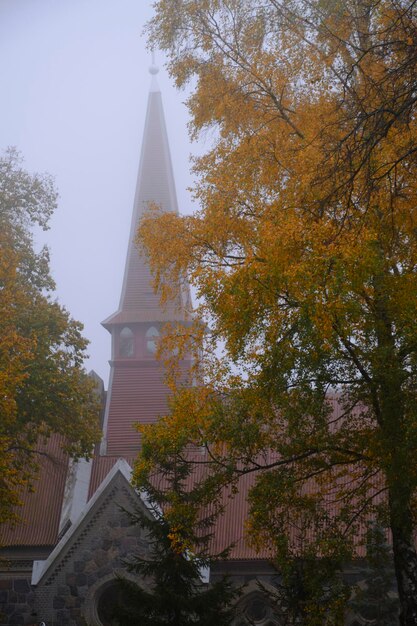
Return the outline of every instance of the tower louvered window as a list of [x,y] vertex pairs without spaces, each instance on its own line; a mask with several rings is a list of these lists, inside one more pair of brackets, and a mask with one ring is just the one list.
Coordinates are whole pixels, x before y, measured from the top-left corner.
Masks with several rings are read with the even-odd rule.
[[119,343],[119,352],[121,357],[132,357],[134,354],[134,337],[133,333],[130,328],[126,327],[120,332]]

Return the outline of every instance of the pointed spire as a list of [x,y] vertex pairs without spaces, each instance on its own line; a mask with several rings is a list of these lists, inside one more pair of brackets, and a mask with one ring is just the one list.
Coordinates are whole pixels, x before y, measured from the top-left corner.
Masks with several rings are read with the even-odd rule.
[[[169,303],[165,309],[160,306],[158,296],[153,292],[151,275],[145,256],[139,254],[135,241],[139,221],[150,203],[158,204],[163,211],[178,212],[173,172],[160,91],[156,83],[157,68],[154,62],[151,67],[152,82],[149,95],[133,211],[131,229],[121,297],[118,311],[102,323],[112,333],[112,352],[109,388],[103,422],[104,437],[100,449],[100,455],[126,456],[137,453],[140,447],[140,438],[133,427],[137,423],[150,423],[166,413],[168,390],[165,384],[162,364],[157,361],[155,355],[156,344],[165,322],[188,323],[190,306],[189,291],[185,286],[176,303]],[[188,356],[183,362],[185,370],[189,368]]]
[[159,70],[154,61],[149,69],[152,79],[148,102],[132,219],[131,230],[121,297],[118,311],[103,322],[104,326],[108,328],[113,324],[125,324],[152,321],[159,322],[185,320],[184,306],[170,304],[163,311],[159,304],[159,297],[153,293],[151,285],[151,275],[145,257],[140,255],[134,242],[141,217],[151,203],[158,205],[162,210],[178,212],[176,193],[170,152],[160,90],[155,79]]

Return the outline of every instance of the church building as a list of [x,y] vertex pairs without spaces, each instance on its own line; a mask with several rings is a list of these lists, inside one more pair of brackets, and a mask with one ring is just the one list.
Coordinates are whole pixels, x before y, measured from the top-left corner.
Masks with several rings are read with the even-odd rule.
[[[22,511],[23,523],[3,531],[0,570],[0,626],[44,624],[48,626],[112,626],[109,609],[118,599],[116,581],[119,574],[124,572],[124,559],[135,553],[146,557],[149,549],[145,533],[131,524],[124,511],[146,506],[130,484],[131,467],[140,449],[140,436],[134,428],[135,423],[152,423],[167,410],[167,392],[162,367],[155,355],[157,338],[166,322],[187,322],[191,312],[190,294],[184,289],[179,300],[162,308],[152,289],[150,272],[144,257],[139,254],[134,242],[139,219],[150,203],[154,203],[166,211],[178,212],[173,172],[161,96],[156,77],[157,67],[151,66],[151,79],[127,255],[119,308],[102,323],[111,336],[110,378],[107,394],[101,380],[95,374],[98,392],[103,397],[102,440],[96,447],[92,460],[73,462],[61,451],[58,439],[50,438],[35,493],[25,495]],[[217,565],[210,574],[212,580],[227,571],[239,585],[245,585],[236,625],[272,626],[281,623],[262,600],[255,580],[261,579],[265,586],[273,586],[277,574],[268,561],[268,553],[256,554],[244,540],[244,521],[247,513],[244,493],[230,502],[216,529],[215,540],[218,549],[234,543],[228,562]],[[347,624],[366,623],[352,619]]]

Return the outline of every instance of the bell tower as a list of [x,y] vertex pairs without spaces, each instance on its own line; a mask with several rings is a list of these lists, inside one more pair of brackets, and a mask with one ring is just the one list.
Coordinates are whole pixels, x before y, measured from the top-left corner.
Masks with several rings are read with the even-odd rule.
[[186,322],[190,312],[190,297],[188,291],[184,291],[177,302],[169,303],[162,308],[151,286],[151,275],[145,257],[140,254],[134,241],[140,219],[150,203],[156,204],[164,211],[178,212],[174,178],[160,90],[157,81],[158,67],[153,63],[149,69],[152,76],[146,115],[125,269],[120,301],[118,310],[104,321],[103,325],[111,334],[112,342],[110,379],[103,425],[103,439],[99,455],[130,457],[140,450],[140,436],[134,428],[135,423],[151,423],[166,411],[168,390],[164,383],[164,376],[161,363],[155,358],[156,344],[166,322]]

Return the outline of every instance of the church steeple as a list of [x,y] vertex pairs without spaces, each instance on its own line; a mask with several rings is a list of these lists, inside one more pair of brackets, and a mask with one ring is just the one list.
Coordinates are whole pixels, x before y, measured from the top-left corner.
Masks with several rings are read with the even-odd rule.
[[167,321],[184,320],[187,302],[178,302],[163,309],[160,306],[158,297],[151,288],[151,275],[144,256],[139,254],[134,242],[140,219],[151,202],[166,211],[178,212],[175,185],[161,94],[156,77],[159,68],[153,63],[150,68],[152,79],[149,95],[137,182],[123,284],[118,311],[103,322],[104,326],[110,330],[112,324],[144,322],[149,321]]
[[165,322],[186,322],[190,303],[188,290],[182,291],[177,302],[170,303],[163,309],[159,303],[159,297],[153,292],[150,272],[145,256],[140,254],[134,241],[140,220],[150,203],[158,205],[164,211],[178,212],[175,185],[161,96],[156,77],[158,70],[154,63],[150,68],[152,78],[148,101],[127,255],[122,289],[118,310],[103,322],[103,326],[112,334],[112,355],[109,388],[103,428],[104,432],[101,454],[109,455],[128,456],[140,449],[139,436],[134,428],[134,423],[146,423],[154,421],[166,411],[167,389],[164,385],[162,367],[155,358],[156,342]]

